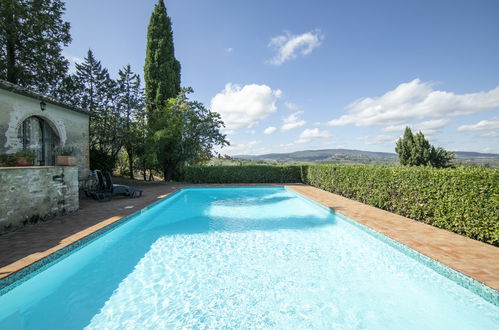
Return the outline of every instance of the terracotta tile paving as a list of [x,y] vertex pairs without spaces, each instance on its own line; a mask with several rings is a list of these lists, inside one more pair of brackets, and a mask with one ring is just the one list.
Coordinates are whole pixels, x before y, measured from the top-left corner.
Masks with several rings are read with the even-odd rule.
[[[497,290],[499,289],[499,248],[387,212],[313,187],[296,184],[288,187],[316,201],[389,237],[405,244],[419,252],[451,267]],[[72,214],[55,218],[50,221],[26,227],[17,231],[0,236],[0,279],[9,275],[126,216],[168,195],[185,185],[179,184],[151,184],[140,187],[144,192],[142,198],[134,199],[115,197],[111,202],[101,203],[84,197],[80,198],[80,210]],[[134,208],[124,208],[131,205]]]

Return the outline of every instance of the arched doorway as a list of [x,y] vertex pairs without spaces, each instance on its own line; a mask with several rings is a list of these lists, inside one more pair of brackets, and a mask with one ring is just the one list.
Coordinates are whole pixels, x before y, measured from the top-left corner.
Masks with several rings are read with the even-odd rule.
[[22,143],[23,149],[36,152],[35,165],[46,166],[55,165],[55,147],[59,145],[60,141],[59,137],[56,132],[51,126],[47,120],[37,116],[31,116],[24,120],[20,126],[18,136]]

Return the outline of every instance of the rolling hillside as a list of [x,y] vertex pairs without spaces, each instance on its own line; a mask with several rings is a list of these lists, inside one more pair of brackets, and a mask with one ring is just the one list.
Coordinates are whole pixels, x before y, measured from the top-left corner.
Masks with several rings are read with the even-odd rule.
[[[275,153],[259,155],[238,155],[231,157],[237,159],[246,159],[256,161],[261,161],[275,163],[317,163],[315,164],[328,163],[359,164],[395,164],[399,162],[395,153],[377,152],[364,151],[360,150],[340,149],[323,149],[321,150],[307,150],[288,153]],[[493,167],[499,167],[499,154],[482,153],[474,152],[462,152],[458,151],[454,152],[456,156],[456,162],[468,164],[480,164]]]

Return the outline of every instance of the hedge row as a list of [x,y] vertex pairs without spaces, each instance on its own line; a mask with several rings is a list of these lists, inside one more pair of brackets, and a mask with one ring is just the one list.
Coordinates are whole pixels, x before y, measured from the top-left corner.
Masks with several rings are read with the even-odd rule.
[[192,166],[186,167],[180,179],[182,181],[192,183],[298,183],[302,182],[301,166],[284,166],[262,165],[251,165],[249,166]]
[[373,166],[317,165],[307,167],[305,182],[318,188],[416,220],[475,239],[499,246],[499,171],[484,168],[466,167],[443,169],[427,167]]

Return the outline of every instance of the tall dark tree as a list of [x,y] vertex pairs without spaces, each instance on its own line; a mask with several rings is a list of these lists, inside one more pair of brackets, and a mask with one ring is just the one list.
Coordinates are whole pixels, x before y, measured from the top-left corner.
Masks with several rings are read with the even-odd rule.
[[50,95],[59,100],[67,104],[75,106],[81,106],[81,95],[84,88],[81,82],[75,74],[69,74],[64,77],[56,82],[52,87]]
[[180,91],[181,76],[180,72],[181,68],[179,61],[175,59],[172,28],[170,19],[167,14],[165,5],[163,0],[159,0],[154,9],[151,15],[147,33],[146,57],[144,68],[145,93],[148,113],[151,122],[153,119],[153,114],[167,103],[168,99],[176,97]]
[[123,119],[116,103],[118,98],[118,91],[116,82],[110,78],[108,70],[102,66],[101,62],[96,59],[92,51],[89,50],[83,63],[76,65],[75,84],[80,88],[78,100],[80,100],[78,105],[89,110],[91,114],[90,121],[90,155],[91,167],[108,170],[112,170],[116,161],[118,153],[122,146],[124,133],[123,128]]
[[31,88],[44,93],[50,93],[57,82],[63,79],[68,69],[68,61],[62,54],[62,47],[67,45],[71,42],[70,29],[70,24],[62,19],[66,7],[62,0],[0,0],[0,78],[22,86]]
[[410,128],[406,126],[403,137],[396,142],[396,147],[395,149],[399,157],[400,165],[417,166],[451,167],[451,160],[454,159],[454,154],[440,147],[435,147],[431,145],[422,132],[418,132],[417,134],[413,134]]
[[94,116],[98,116],[99,113],[113,105],[113,102],[116,97],[116,85],[110,77],[108,70],[102,66],[101,62],[96,59],[92,50],[88,50],[87,55],[82,63],[76,63],[76,79],[81,89],[79,104],[82,108],[88,109]]
[[117,105],[120,110],[121,116],[124,120],[123,127],[125,133],[123,141],[125,150],[128,156],[130,178],[134,180],[134,163],[135,157],[139,155],[143,149],[142,142],[145,129],[145,122],[144,99],[140,76],[132,71],[131,66],[127,65],[123,69],[119,70],[119,77],[117,81],[118,89],[118,94]]

